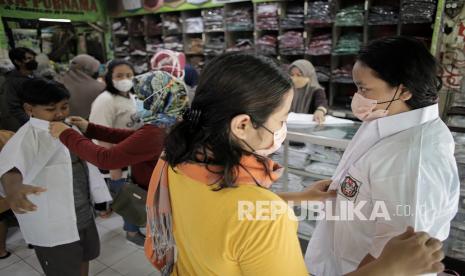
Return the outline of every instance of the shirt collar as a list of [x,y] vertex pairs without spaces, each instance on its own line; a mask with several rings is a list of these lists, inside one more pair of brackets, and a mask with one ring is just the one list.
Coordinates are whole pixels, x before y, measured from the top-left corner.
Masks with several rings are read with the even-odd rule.
[[378,127],[380,138],[383,138],[419,125],[420,125],[433,120],[440,117],[439,116],[438,104],[434,104],[426,107],[385,117],[376,120]]
[[33,118],[31,117],[29,121],[29,122],[33,127],[48,131],[49,130],[49,126],[50,122],[48,121],[35,118]]

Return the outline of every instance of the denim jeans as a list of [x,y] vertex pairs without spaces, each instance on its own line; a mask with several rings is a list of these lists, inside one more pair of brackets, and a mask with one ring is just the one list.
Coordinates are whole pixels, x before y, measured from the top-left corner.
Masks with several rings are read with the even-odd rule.
[[[122,187],[126,182],[126,179],[122,178],[123,179],[113,180],[109,180],[110,191],[115,194],[117,194]],[[124,222],[123,229],[128,232],[138,232],[139,230],[139,226],[132,224],[127,221],[123,218]]]

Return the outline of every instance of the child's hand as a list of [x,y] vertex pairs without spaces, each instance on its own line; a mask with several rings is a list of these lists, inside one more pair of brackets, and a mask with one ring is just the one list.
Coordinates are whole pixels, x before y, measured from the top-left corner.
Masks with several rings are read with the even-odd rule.
[[79,129],[82,133],[86,133],[89,123],[89,122],[81,117],[77,116],[71,116],[67,118],[67,120],[70,124],[74,125],[79,128]]
[[16,188],[7,195],[6,199],[10,207],[15,213],[19,214],[23,214],[28,212],[37,211],[37,206],[32,203],[32,202],[28,200],[27,195],[33,194],[37,195],[41,193],[46,191],[46,189],[41,187],[34,186],[23,184],[19,185],[18,184]]
[[55,138],[59,138],[62,132],[71,127],[61,122],[50,122],[49,129],[51,135]]

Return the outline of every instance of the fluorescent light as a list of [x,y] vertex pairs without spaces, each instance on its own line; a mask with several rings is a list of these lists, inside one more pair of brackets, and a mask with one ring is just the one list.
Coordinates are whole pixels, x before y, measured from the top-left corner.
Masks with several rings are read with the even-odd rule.
[[61,19],[45,18],[39,18],[39,21],[55,22],[63,22],[68,23],[72,21],[68,19]]

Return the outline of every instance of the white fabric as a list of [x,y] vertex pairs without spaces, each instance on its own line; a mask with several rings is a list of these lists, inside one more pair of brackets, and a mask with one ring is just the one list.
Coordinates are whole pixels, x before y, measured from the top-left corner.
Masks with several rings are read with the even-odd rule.
[[[321,221],[318,225],[308,247],[305,259],[310,272],[316,275],[341,275],[354,271],[367,253],[378,258],[387,240],[404,231],[407,226],[412,226],[417,231],[426,231],[432,236],[442,240],[446,239],[449,233],[450,222],[457,211],[459,192],[459,180],[454,155],[454,142],[448,129],[438,116],[438,105],[427,107],[363,123],[346,150],[333,178],[330,189],[338,189],[337,198],[332,201],[336,216],[341,215],[340,209],[350,201],[355,204],[366,201],[361,213],[369,219],[376,201],[384,202],[391,220],[381,219],[362,221],[355,217],[354,221]],[[354,197],[346,197],[340,188],[347,176],[354,178],[359,188]],[[404,216],[402,213],[407,205],[411,207],[411,216]]]
[[136,128],[131,124],[135,124],[131,118],[132,114],[133,115],[137,112],[135,96],[131,93],[129,98],[117,95],[114,95],[107,91],[105,91],[98,96],[95,100],[92,105],[91,112],[89,119],[90,122],[101,125],[113,128],[121,128],[125,129],[132,128]]
[[142,8],[142,1],[140,0],[122,0],[124,9],[129,11],[134,10],[136,10]]
[[[71,157],[68,150],[58,139],[54,139],[49,133],[49,122],[32,118],[6,143],[0,154],[0,176],[12,169],[16,168],[21,172],[24,184],[32,185],[46,188],[48,190],[38,195],[28,195],[29,200],[37,206],[37,211],[24,214],[16,214],[25,242],[35,245],[47,247],[70,243],[79,240],[74,203]],[[101,175],[95,175],[95,171],[89,166],[89,171],[92,176],[91,181],[91,195],[96,199],[104,199],[108,191]],[[3,186],[0,184],[0,194],[4,195]]]
[[[287,123],[289,127],[294,128],[304,128],[318,125],[318,123],[314,121],[313,120],[313,114],[309,114],[297,113],[291,112],[288,116]],[[351,120],[337,118],[330,115],[327,115],[324,124],[327,125],[353,124],[354,122]]]

